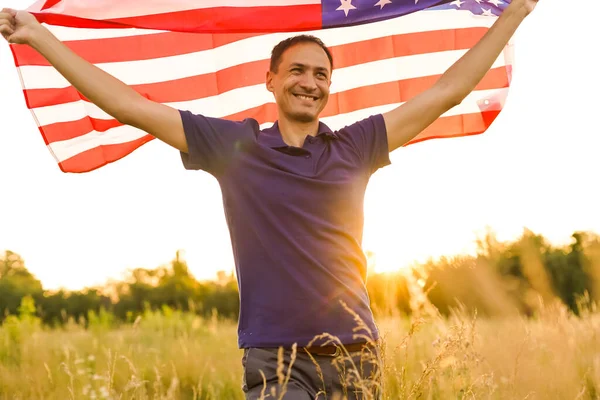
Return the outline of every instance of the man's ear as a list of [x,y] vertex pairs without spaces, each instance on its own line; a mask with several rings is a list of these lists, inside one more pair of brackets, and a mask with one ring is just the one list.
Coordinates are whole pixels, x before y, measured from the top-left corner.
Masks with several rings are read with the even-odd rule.
[[274,91],[273,84],[272,80],[273,82],[274,75],[269,69],[266,74],[266,86],[267,90],[273,93]]

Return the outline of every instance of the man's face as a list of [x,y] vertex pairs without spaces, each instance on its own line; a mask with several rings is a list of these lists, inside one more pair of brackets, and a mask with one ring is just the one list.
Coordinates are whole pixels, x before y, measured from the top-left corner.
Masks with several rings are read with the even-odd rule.
[[310,42],[297,44],[287,49],[283,54],[276,73],[269,71],[267,75],[267,89],[273,93],[280,113],[285,115],[288,119],[300,122],[311,122],[318,119],[320,113],[327,103],[331,81],[331,67],[330,62],[325,52],[319,45]]

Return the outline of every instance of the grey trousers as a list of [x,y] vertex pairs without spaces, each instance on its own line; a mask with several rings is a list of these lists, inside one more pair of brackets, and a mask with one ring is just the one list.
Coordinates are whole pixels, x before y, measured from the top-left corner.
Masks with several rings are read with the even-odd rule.
[[244,369],[242,389],[245,394],[247,400],[272,399],[295,400],[377,400],[381,399],[382,387],[382,368],[379,350],[375,347],[369,347],[361,351],[349,353],[343,352],[336,356],[307,354],[303,351],[297,351],[291,369],[289,368],[292,357],[292,350],[279,350],[275,348],[255,348],[245,349],[242,359],[242,364]]

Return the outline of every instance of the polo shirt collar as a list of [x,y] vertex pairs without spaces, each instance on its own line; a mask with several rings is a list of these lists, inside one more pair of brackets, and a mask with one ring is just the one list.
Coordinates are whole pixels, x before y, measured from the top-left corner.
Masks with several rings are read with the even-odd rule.
[[[283,140],[281,133],[279,128],[277,120],[272,127],[262,130],[259,134],[258,139],[258,143],[265,145],[272,148],[276,148],[289,147]],[[330,139],[337,139],[337,135],[325,124],[323,122],[319,122],[318,132],[316,136],[324,135],[326,137]]]

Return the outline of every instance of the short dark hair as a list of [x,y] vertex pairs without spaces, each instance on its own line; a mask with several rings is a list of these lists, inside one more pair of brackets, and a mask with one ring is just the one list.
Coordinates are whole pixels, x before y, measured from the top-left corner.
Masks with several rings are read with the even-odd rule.
[[270,64],[270,71],[276,73],[280,64],[283,53],[289,48],[297,44],[302,43],[312,43],[316,44],[322,48],[325,52],[330,62],[331,70],[333,70],[333,58],[331,52],[321,39],[311,35],[302,34],[295,36],[286,39],[278,43],[272,50]]

